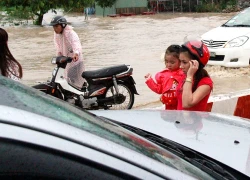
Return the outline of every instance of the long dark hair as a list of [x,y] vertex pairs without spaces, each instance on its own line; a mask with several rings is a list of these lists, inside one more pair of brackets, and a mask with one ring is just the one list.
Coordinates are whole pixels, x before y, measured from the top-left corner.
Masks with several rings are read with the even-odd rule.
[[192,88],[192,92],[194,92],[197,88],[198,84],[202,78],[206,77],[210,77],[208,73],[204,68],[204,66],[200,61],[198,57],[190,53],[188,49],[182,46],[180,50],[180,53],[185,53],[190,59],[197,60],[199,62],[199,66],[197,71],[196,72],[194,76],[194,84]]
[[8,34],[4,29],[0,28],[0,66],[1,74],[4,76],[9,77],[12,75],[18,78],[22,78],[23,74],[22,69],[22,67],[18,61],[14,58],[9,49],[8,46],[7,41],[8,43]]

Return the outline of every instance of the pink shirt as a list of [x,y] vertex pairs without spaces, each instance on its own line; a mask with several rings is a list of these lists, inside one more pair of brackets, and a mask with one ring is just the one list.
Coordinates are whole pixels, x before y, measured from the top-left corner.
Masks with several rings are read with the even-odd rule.
[[[178,103],[177,110],[181,110],[196,111],[206,111],[206,108],[208,100],[209,97],[211,92],[206,96],[197,104],[194,106],[190,108],[183,108],[182,105],[182,89],[184,81],[183,83],[179,83],[178,87],[177,88],[177,97]],[[209,85],[212,91],[213,87],[213,83],[210,77],[205,77],[201,79],[197,86],[197,88],[200,86],[205,85]]]
[[74,53],[78,53],[79,57],[78,61],[74,62],[73,60],[72,62],[67,64],[65,71],[65,77],[69,83],[70,83],[78,87],[82,87],[84,80],[81,75],[84,70],[84,65],[83,61],[82,48],[80,40],[77,34],[73,29],[71,26],[67,25],[64,29],[62,33],[63,34],[58,34],[54,33],[54,41],[56,49],[56,55],[59,56],[61,55],[66,56],[73,57]]

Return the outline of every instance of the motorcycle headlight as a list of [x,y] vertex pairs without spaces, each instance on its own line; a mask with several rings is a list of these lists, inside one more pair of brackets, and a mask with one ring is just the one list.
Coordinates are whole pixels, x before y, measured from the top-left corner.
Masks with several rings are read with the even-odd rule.
[[241,36],[239,37],[238,37],[228,42],[225,46],[225,48],[236,47],[242,46],[244,44],[248,41],[249,37],[245,36]]
[[53,78],[56,74],[58,68],[56,67],[55,67],[52,73]]
[[53,57],[51,61],[52,64],[56,64],[56,57]]

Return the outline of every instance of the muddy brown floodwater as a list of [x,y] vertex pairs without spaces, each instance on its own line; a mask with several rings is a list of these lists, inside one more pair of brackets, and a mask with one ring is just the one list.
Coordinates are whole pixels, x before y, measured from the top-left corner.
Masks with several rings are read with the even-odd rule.
[[[219,26],[235,13],[224,14],[206,13],[180,14],[178,13],[171,14],[160,14],[148,16],[137,16],[109,18],[96,17],[92,16],[88,21],[84,21],[84,14],[70,14],[66,15],[67,20],[71,23],[81,40],[85,60],[86,70],[92,70],[113,65],[122,64],[130,64],[134,69],[133,76],[135,80],[137,89],[140,95],[136,95],[134,109],[143,107],[159,105],[159,96],[151,91],[145,84],[144,76],[147,72],[154,74],[164,68],[162,55],[167,47],[173,43],[182,44],[186,36],[191,37],[191,36],[198,37],[212,28]],[[51,75],[52,69],[55,67],[50,63],[51,59],[55,54],[55,50],[53,42],[53,31],[51,27],[45,25],[50,22],[52,15],[48,13],[44,18],[44,26],[4,26],[9,34],[9,44],[11,51],[23,66],[24,76],[21,82],[30,86],[34,84],[38,81],[46,81]],[[243,68],[226,68],[218,66],[207,66],[206,68],[214,82],[214,86],[213,95],[227,93],[250,88],[250,76],[249,67]]]

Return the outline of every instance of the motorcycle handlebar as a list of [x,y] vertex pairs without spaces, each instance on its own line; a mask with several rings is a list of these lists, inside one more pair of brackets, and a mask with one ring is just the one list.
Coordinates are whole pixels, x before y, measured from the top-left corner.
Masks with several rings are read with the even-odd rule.
[[58,57],[53,57],[51,61],[52,64],[57,64],[68,63],[72,62],[72,58],[71,57],[61,56],[56,56]]

